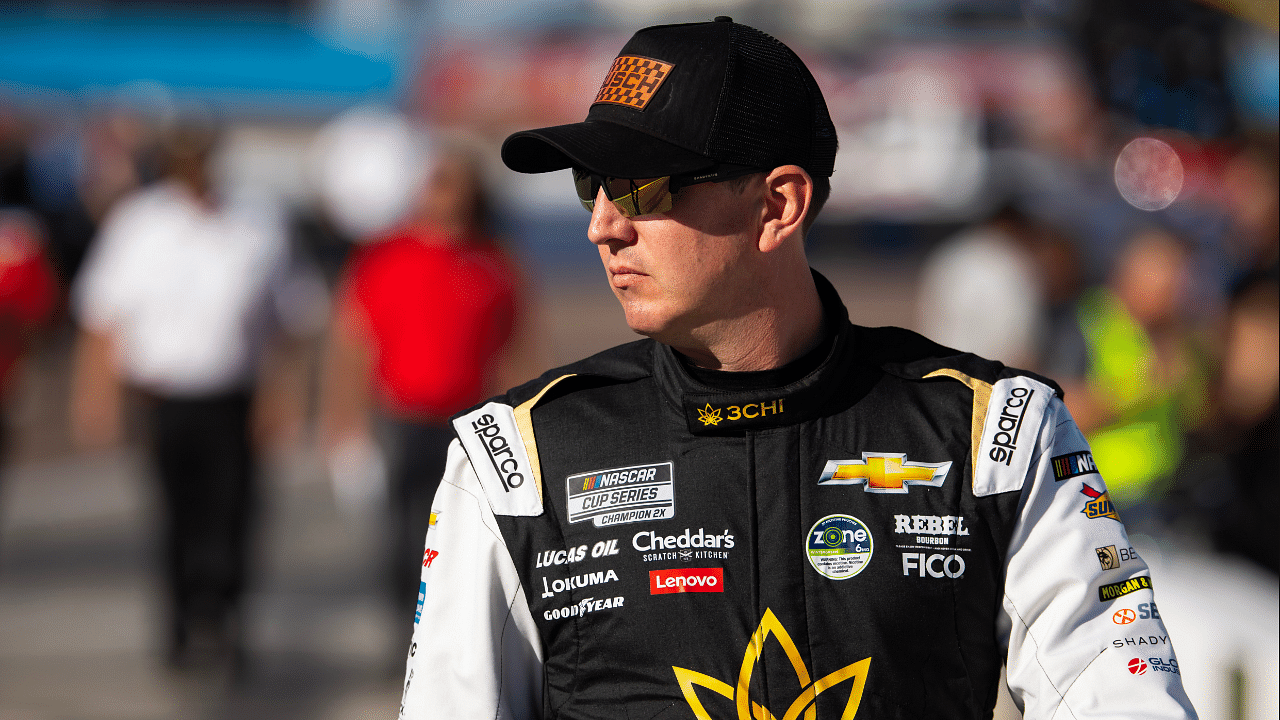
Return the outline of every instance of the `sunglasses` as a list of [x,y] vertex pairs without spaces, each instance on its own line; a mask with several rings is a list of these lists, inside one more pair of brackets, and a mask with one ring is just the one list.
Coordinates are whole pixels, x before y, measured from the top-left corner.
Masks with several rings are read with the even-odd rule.
[[622,215],[629,218],[642,215],[667,213],[672,207],[674,194],[685,187],[706,182],[719,182],[760,171],[755,168],[734,167],[688,175],[665,176],[654,179],[634,179],[606,177],[575,166],[572,170],[576,193],[587,212],[593,212],[599,190],[604,189],[606,198],[610,200]]

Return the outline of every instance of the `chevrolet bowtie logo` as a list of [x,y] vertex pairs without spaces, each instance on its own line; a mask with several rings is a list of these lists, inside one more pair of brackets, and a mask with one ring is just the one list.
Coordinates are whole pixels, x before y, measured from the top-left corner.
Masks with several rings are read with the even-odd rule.
[[906,455],[901,453],[886,453],[864,452],[862,460],[834,460],[828,461],[818,482],[819,485],[849,485],[866,484],[865,491],[873,493],[908,493],[908,485],[922,485],[932,487],[942,487],[952,462],[930,463],[906,461]]
[[[804,720],[816,720],[816,699],[818,695],[852,677],[849,695],[839,720],[853,720],[859,708],[871,661],[870,657],[850,664],[814,682],[797,648],[787,632],[771,610],[767,609],[744,653],[736,687],[700,672],[672,666],[686,700],[698,720],[713,720],[696,693],[694,686],[702,687],[728,699],[735,704],[737,720],[798,720],[803,713]],[[749,692],[754,666],[762,654],[765,642],[771,635],[775,637],[791,662],[802,689],[780,719],[768,709],[749,699]]]
[[709,425],[716,425],[722,420],[721,415],[721,409],[717,408],[713,409],[708,403],[705,408],[698,408],[699,417],[698,419],[702,422],[704,426]]

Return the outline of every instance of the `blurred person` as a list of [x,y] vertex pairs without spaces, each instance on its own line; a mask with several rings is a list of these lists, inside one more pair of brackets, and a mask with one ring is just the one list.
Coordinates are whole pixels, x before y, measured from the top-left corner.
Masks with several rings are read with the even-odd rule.
[[1211,531],[1217,549],[1248,558],[1273,573],[1280,574],[1280,540],[1272,524],[1280,512],[1280,303],[1280,282],[1274,272],[1249,276],[1236,291],[1228,307],[1222,367],[1217,387],[1218,443],[1227,460],[1228,477],[1226,486],[1214,485],[1214,496],[1201,503],[1211,509]]
[[1005,205],[989,220],[947,239],[930,253],[922,266],[918,305],[918,322],[922,333],[939,343],[1019,367],[1035,366],[1040,338],[1044,331],[1045,291],[1034,253],[1036,226],[1013,205]]
[[1088,291],[1081,297],[1077,312],[1087,348],[1088,367],[1078,386],[1064,378],[1067,404],[1091,444],[1098,467],[1106,471],[1111,498],[1121,510],[1131,510],[1134,523],[1147,516],[1166,492],[1184,454],[1186,431],[1204,421],[1207,410],[1210,358],[1185,319],[1182,306],[1190,277],[1189,250],[1184,241],[1165,230],[1152,226],[1134,234],[1120,252],[1108,284]]
[[432,499],[444,470],[451,433],[449,418],[511,383],[534,375],[527,364],[521,367],[516,336],[524,315],[524,282],[513,258],[503,249],[489,227],[487,194],[476,158],[458,146],[443,151],[402,223],[355,250],[343,273],[331,332],[324,396],[325,433],[334,461],[333,468],[340,495],[377,497],[376,489],[351,487],[351,483],[376,482],[376,478],[353,476],[363,468],[378,471],[377,457],[369,464],[371,449],[385,458],[392,521],[391,592],[406,619],[412,615],[423,540],[430,522]]
[[809,266],[803,240],[829,193],[838,142],[820,87],[789,47],[759,31],[720,16],[712,22],[655,26],[635,32],[615,59],[583,122],[514,133],[502,145],[502,159],[518,173],[572,170],[576,195],[592,216],[588,232],[630,328],[647,337],[547,373],[453,419],[456,434],[434,505],[401,706],[402,718],[809,717],[990,718],[1003,664],[1014,699],[1029,718],[1194,718],[1157,605],[1147,564],[1133,552],[1088,448],[1051,381],[933,343],[907,330],[855,326],[832,284]]
[[40,329],[48,323],[60,300],[61,290],[45,252],[43,230],[37,219],[25,210],[0,208],[0,456],[7,454],[9,430],[7,407],[21,372],[21,364]]
[[83,448],[100,448],[121,441],[126,388],[138,392],[146,410],[150,451],[161,489],[169,619],[167,657],[176,668],[237,665],[242,658],[242,600],[249,572],[251,531],[257,475],[254,416],[255,390],[273,338],[283,329],[301,330],[300,307],[290,296],[306,278],[291,257],[280,212],[269,204],[215,187],[208,169],[219,135],[205,126],[180,126],[166,139],[164,179],[123,198],[108,214],[72,291],[72,308],[79,325],[71,413],[73,436]]

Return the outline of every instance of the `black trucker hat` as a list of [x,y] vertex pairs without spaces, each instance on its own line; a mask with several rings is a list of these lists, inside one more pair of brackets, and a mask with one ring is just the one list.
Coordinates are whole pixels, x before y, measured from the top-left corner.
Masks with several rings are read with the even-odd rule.
[[646,178],[711,171],[728,166],[768,169],[785,164],[797,164],[814,176],[829,177],[833,171],[838,139],[823,97],[811,73],[788,46],[760,31],[720,16],[713,22],[655,26],[639,30],[619,52],[583,122],[518,132],[507,138],[500,152],[506,166],[523,173],[541,173],[577,166],[601,175],[622,178]]

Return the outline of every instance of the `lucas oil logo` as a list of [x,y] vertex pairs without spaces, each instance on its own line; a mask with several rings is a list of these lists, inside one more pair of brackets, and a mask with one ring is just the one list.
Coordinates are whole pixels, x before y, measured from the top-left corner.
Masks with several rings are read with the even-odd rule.
[[941,487],[944,483],[952,462],[932,463],[908,461],[903,453],[862,452],[862,460],[828,460],[818,482],[819,485],[865,485],[864,492],[908,494],[910,484],[931,487]]
[[567,478],[567,513],[570,524],[591,520],[597,528],[633,522],[669,519],[674,517],[674,490],[671,462],[657,464],[633,466],[579,474]]

